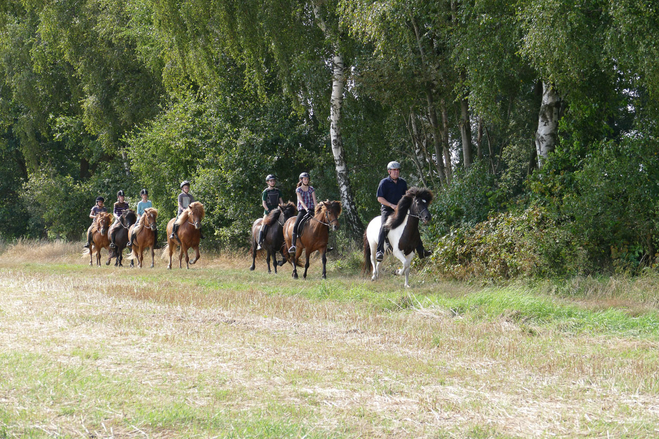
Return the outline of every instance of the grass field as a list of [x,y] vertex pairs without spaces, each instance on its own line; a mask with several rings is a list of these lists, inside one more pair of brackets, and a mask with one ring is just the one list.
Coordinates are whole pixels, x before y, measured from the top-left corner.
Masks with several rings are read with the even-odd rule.
[[329,261],[327,281],[320,280],[320,260],[313,261],[308,280],[292,280],[289,265],[269,276],[261,259],[253,273],[248,270],[251,261],[244,255],[223,256],[204,254],[192,270],[166,270],[166,261],[157,258],[154,270],[91,266],[81,255],[81,244],[24,242],[0,248],[0,437],[76,437],[381,438],[526,438],[530,437],[659,438],[659,274],[639,277],[526,282],[503,286],[440,282],[420,267],[413,268],[410,289],[403,289],[403,279],[392,276],[393,264],[377,283],[360,275],[356,253]]

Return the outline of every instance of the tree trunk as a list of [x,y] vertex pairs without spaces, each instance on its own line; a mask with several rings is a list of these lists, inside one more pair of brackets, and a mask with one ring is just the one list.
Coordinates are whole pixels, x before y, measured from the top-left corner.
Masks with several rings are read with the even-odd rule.
[[450,155],[449,134],[449,130],[448,115],[445,101],[443,98],[441,101],[442,122],[443,126],[442,135],[443,152],[445,163],[446,179],[449,184],[452,180],[452,163]]
[[462,98],[460,103],[461,107],[461,117],[460,128],[462,144],[464,169],[468,169],[472,163],[472,150],[471,140],[472,142],[469,108],[468,102],[466,98]]
[[539,119],[538,126],[535,138],[535,143],[538,162],[538,167],[541,168],[544,160],[548,157],[549,153],[553,152],[556,146],[557,138],[558,123],[560,118],[560,107],[561,101],[553,86],[543,82],[543,88],[542,101],[539,113]]
[[338,185],[343,209],[343,216],[346,220],[347,227],[349,236],[358,241],[363,237],[364,227],[357,213],[352,192],[345,157],[340,126],[344,84],[345,86],[345,68],[342,56],[336,53],[333,58],[333,68],[331,102],[330,117],[330,135],[332,152],[333,154]]
[[442,187],[446,187],[448,182],[446,170],[444,164],[444,157],[440,132],[437,118],[436,109],[435,109],[431,90],[426,90],[428,106],[428,115],[429,117],[433,135],[433,141],[435,152],[435,160],[437,171],[439,175]]
[[416,116],[413,110],[410,110],[410,120],[409,124],[406,123],[409,132],[412,139],[413,149],[412,157],[421,181],[424,187],[428,187],[427,186],[424,176],[424,165],[427,161],[427,157],[425,153],[425,149],[423,145],[416,124]]
[[483,126],[484,122],[482,117],[479,117],[478,120],[477,141],[476,140],[477,150],[477,158],[479,161],[483,159],[482,145],[483,135]]

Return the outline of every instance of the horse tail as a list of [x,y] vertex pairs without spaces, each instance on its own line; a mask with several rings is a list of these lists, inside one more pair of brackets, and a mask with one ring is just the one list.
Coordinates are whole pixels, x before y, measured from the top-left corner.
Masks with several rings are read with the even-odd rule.
[[369,273],[372,269],[371,258],[371,249],[369,241],[368,240],[367,233],[365,230],[363,239],[364,249],[364,262],[363,273],[365,274]]
[[161,259],[166,259],[168,255],[169,245],[168,243],[163,249],[161,256]]
[[134,249],[131,249],[131,251],[129,255],[127,256],[126,257],[127,260],[136,260],[137,258],[137,256]]
[[91,250],[89,248],[85,248],[83,252],[82,253],[82,257],[84,257],[88,255],[89,255]]

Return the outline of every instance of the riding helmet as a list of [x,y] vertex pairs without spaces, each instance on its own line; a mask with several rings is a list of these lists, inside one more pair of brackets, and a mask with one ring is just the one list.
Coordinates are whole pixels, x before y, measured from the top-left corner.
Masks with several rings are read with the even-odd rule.
[[148,191],[144,188],[140,191],[140,195],[148,195]]
[[300,180],[305,177],[308,178],[310,178],[309,174],[306,172],[302,172],[299,176],[299,180]]
[[117,197],[121,196],[125,196],[125,195],[123,190],[119,190],[117,193]]
[[100,196],[99,195],[96,199],[96,202],[100,202],[99,201],[103,202],[105,201],[104,197]]
[[390,161],[387,166],[387,170],[400,169],[401,167],[400,163],[396,161]]
[[266,179],[266,183],[271,180],[276,180],[276,177],[272,174],[268,174],[270,175],[267,175]]
[[181,190],[183,187],[187,185],[190,186],[190,182],[187,180],[183,181],[180,185]]

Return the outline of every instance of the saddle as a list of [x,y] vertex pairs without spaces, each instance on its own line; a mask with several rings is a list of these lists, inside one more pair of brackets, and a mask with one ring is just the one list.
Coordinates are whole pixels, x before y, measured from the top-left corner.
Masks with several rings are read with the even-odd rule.
[[306,225],[312,217],[308,212],[302,219],[299,225],[298,226],[298,236],[301,235]]

